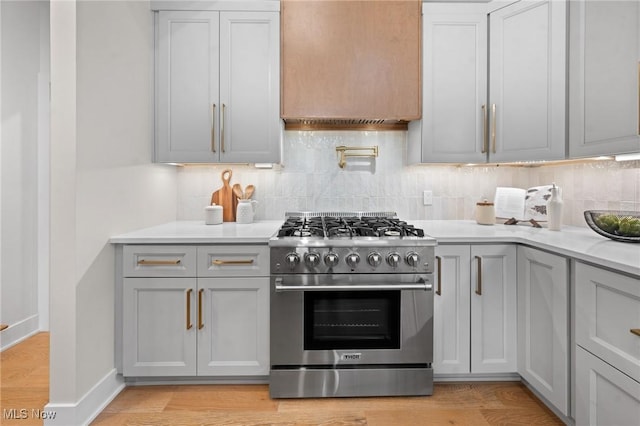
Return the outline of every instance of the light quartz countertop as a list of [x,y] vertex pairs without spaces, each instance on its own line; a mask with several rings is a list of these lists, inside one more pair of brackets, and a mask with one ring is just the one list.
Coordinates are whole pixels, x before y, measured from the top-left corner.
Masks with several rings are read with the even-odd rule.
[[[559,231],[551,231],[545,228],[534,228],[529,225],[478,225],[475,221],[441,220],[411,221],[406,222],[424,230],[426,234],[436,238],[439,244],[519,243],[608,268],[634,275],[640,276],[640,244],[617,242],[598,235],[589,228],[565,226]],[[112,237],[109,241],[114,244],[266,244],[283,222],[281,219],[271,221],[260,221],[250,224],[237,224],[231,221],[220,225],[205,225],[203,221],[178,221],[143,229]]]
[[177,221],[138,230],[125,234],[111,237],[110,242],[114,244],[228,244],[232,243],[247,244],[267,244],[270,237],[274,236],[277,231],[284,221],[279,219],[272,221],[259,221],[249,224],[238,224],[234,222],[227,222],[217,225],[205,225],[204,221]]

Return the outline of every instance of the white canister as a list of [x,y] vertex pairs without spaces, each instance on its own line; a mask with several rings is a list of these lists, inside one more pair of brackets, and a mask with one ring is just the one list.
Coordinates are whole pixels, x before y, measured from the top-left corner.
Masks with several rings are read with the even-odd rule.
[[223,220],[223,207],[218,205],[214,205],[206,206],[205,209],[205,225],[213,225],[222,224]]
[[494,225],[495,221],[495,210],[494,203],[486,200],[476,203],[476,220],[478,224],[485,225]]
[[238,202],[236,214],[236,222],[240,224],[245,224],[252,223],[254,219],[255,208],[258,202],[254,200],[244,199],[239,199]]

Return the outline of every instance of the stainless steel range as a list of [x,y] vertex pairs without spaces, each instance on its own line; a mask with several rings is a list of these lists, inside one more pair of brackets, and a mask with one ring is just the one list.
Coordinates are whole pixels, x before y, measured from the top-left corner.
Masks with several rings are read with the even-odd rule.
[[272,398],[402,395],[431,395],[433,388],[433,297],[432,282],[435,240],[412,226],[398,219],[394,213],[348,212],[306,213],[287,213],[286,221],[269,243],[271,260],[271,351],[270,394]]

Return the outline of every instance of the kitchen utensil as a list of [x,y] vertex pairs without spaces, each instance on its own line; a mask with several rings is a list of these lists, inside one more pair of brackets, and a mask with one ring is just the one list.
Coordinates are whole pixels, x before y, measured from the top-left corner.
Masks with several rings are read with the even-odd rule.
[[245,199],[249,199],[251,198],[253,194],[255,189],[254,185],[249,185],[245,188],[244,197]]
[[585,219],[590,228],[601,235],[616,241],[640,243],[640,212],[634,211],[595,210],[586,210],[584,214]]
[[242,199],[244,198],[244,194],[242,190],[242,188],[240,184],[234,184],[232,188],[232,189],[234,193],[238,199]]
[[212,194],[211,205],[217,204],[223,207],[223,220],[226,222],[230,222],[235,221],[237,202],[237,198],[230,185],[230,180],[233,172],[229,169],[227,169],[222,172],[221,176],[223,183],[223,187],[216,191]]
[[205,225],[215,225],[223,223],[223,207],[218,205],[205,206]]
[[243,224],[248,223],[252,223],[254,219],[255,209],[258,202],[254,200],[245,199],[241,199],[238,203],[237,208],[237,213],[236,215],[237,223],[241,223]]

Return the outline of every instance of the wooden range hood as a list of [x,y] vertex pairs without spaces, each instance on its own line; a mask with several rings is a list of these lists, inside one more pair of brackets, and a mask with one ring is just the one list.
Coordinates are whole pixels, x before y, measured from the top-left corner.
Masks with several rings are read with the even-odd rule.
[[406,130],[408,121],[421,119],[421,0],[282,0],[281,8],[281,116],[285,121],[285,129],[314,130]]

